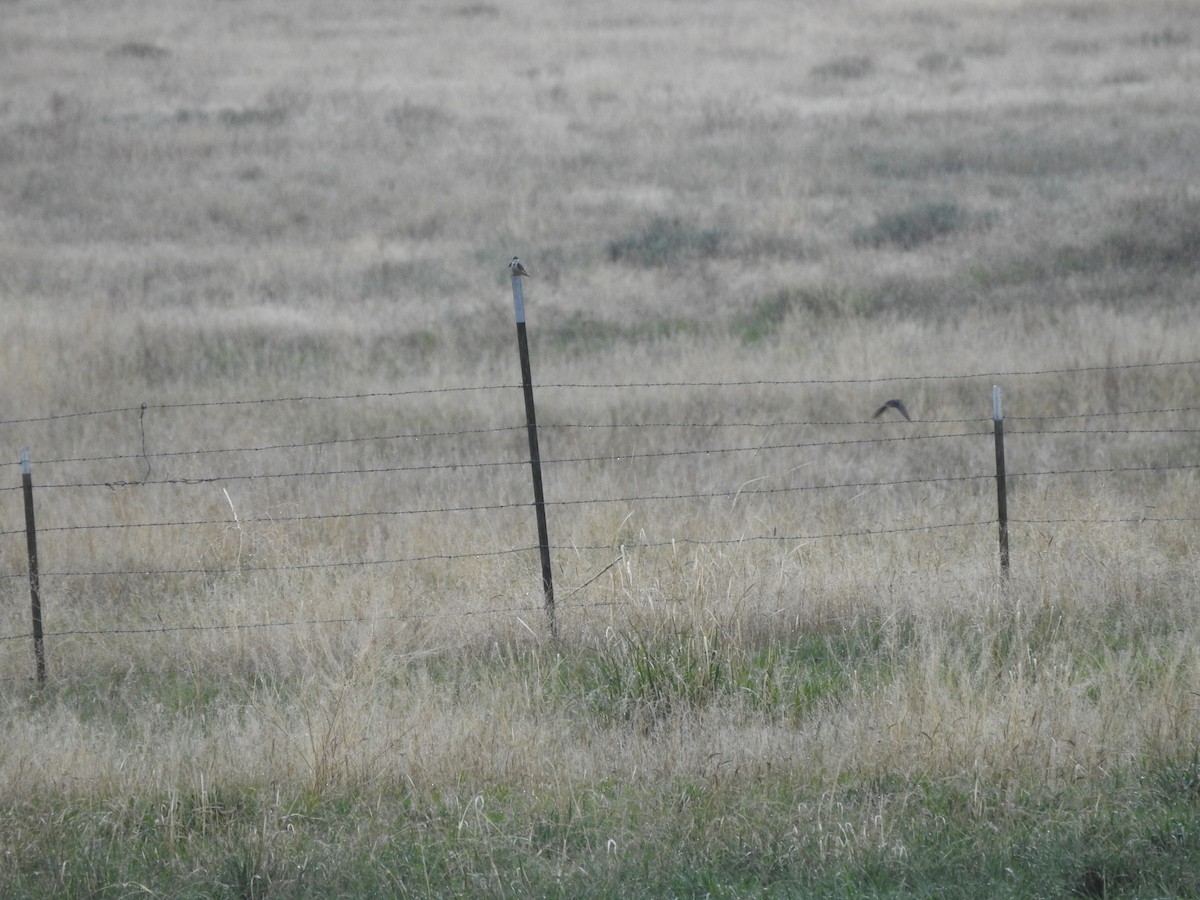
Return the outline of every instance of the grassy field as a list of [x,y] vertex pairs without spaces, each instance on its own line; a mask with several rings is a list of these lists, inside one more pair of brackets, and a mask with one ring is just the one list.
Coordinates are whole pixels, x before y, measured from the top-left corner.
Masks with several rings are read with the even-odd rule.
[[[1200,7],[1190,2],[1005,2],[1001,0],[563,4],[73,3],[6,3],[0,37],[0,314],[3,322],[0,517],[0,894],[9,897],[559,896],[564,897],[1182,897],[1200,894],[1200,600],[1196,407],[1200,377]],[[543,621],[538,571],[532,531],[507,260],[518,252],[534,274],[525,284],[559,598],[557,640]],[[18,454],[34,456],[49,641],[47,685],[33,683]],[[1012,478],[1012,577],[997,576],[991,424],[991,385],[1004,387],[1011,472],[1073,473]],[[904,397],[915,421],[869,418],[887,397]]]

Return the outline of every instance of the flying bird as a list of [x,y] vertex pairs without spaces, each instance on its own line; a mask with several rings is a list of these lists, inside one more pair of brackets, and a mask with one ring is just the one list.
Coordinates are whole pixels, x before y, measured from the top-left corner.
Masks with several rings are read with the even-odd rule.
[[872,418],[877,418],[889,409],[894,409],[902,415],[906,420],[911,421],[910,416],[902,400],[896,399],[890,399],[886,401],[877,409]]
[[508,267],[513,277],[522,276],[531,277],[529,273],[521,261],[518,256],[514,256]]

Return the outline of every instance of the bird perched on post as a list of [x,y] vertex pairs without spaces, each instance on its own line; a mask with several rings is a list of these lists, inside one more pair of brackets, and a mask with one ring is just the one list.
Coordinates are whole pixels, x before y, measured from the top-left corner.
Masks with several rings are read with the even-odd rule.
[[513,277],[521,276],[528,277],[532,277],[519,258],[520,257],[514,256],[508,267]]
[[890,399],[886,401],[877,409],[872,418],[877,418],[889,409],[894,409],[900,413],[906,420],[911,421],[910,416],[902,400],[896,399]]

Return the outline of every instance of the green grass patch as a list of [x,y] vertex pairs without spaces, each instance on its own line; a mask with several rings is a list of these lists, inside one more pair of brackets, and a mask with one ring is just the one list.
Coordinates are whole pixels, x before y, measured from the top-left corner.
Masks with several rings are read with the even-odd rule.
[[1127,272],[1151,285],[1158,276],[1172,273],[1185,277],[1194,272],[1200,256],[1200,201],[1174,196],[1155,195],[1125,204],[1109,217],[1107,226],[1091,241],[1051,246],[1036,254],[1008,260],[991,266],[973,267],[968,273],[976,284],[983,287],[1029,284],[1070,276],[1110,274],[1115,271]]
[[797,294],[793,290],[783,289],[756,301],[751,309],[735,317],[732,324],[732,330],[744,343],[751,344],[759,343],[775,335],[798,304]]
[[126,41],[106,52],[109,57],[155,61],[164,59],[170,56],[170,51],[155,44],[138,41]]
[[1125,206],[1114,219],[1114,225],[1102,239],[1093,252],[1097,262],[1124,268],[1182,269],[1193,272],[1200,263],[1200,199],[1171,196],[1154,196],[1141,199]]
[[816,78],[827,80],[857,80],[865,78],[874,72],[875,66],[871,57],[864,55],[844,55],[820,64],[812,68],[811,73]]
[[107,895],[129,890],[194,897],[456,896],[637,897],[1075,897],[1194,896],[1200,887],[1200,810],[1194,797],[1158,788],[1158,772],[1194,765],[1187,761],[1159,764],[1037,801],[1012,784],[951,784],[893,773],[857,790],[821,795],[791,777],[758,773],[645,784],[617,778],[573,787],[565,797],[510,792],[488,784],[464,784],[461,791],[434,795],[400,787],[320,799],[255,788],[65,803],[57,800],[8,807],[0,821],[9,844],[0,889],[12,899]]
[[694,226],[677,219],[656,218],[645,228],[631,235],[610,241],[607,250],[608,258],[614,262],[621,262],[644,267],[666,267],[690,260],[710,258],[718,254],[725,239],[725,233],[719,229],[705,229]]
[[880,311],[884,306],[874,295],[850,289],[842,285],[830,283],[820,283],[812,285],[784,287],[759,298],[747,309],[735,315],[730,322],[730,333],[745,344],[759,344],[776,336],[790,319],[798,317],[804,321],[821,322],[842,317],[868,314]]
[[[564,665],[558,673],[558,690],[567,697],[581,696],[599,721],[606,724],[632,722],[647,728],[677,713],[699,710],[716,702],[731,702],[780,722],[797,722],[822,703],[835,703],[855,684],[875,685],[892,670],[891,651],[884,653],[884,633],[877,629],[809,633],[755,641],[733,638],[715,625],[699,628],[636,630],[610,634],[608,643]],[[898,631],[891,638],[906,640]]]
[[964,229],[970,221],[970,216],[961,206],[951,201],[931,201],[916,204],[900,211],[878,215],[873,225],[855,230],[853,237],[854,243],[861,246],[878,247],[889,245],[905,250],[912,250],[922,245]]
[[[831,765],[805,755],[814,720],[834,722],[862,696],[885,698],[896,677],[909,677],[931,646],[960,645],[969,657],[979,644],[985,653],[947,670],[991,682],[1035,656],[1051,662],[1065,640],[1074,657],[1117,625],[1102,617],[1091,630],[1050,607],[1026,616],[998,607],[991,616],[940,617],[937,633],[906,615],[782,629],[683,617],[605,632],[600,640],[547,648],[513,644],[413,658],[388,690],[425,678],[452,702],[504,684],[521,684],[520,703],[534,705],[548,729],[574,728],[614,745],[660,740],[665,754],[680,740],[706,742],[704,711],[738,715],[749,729],[795,730],[797,755],[747,755],[731,766],[717,742],[687,769],[664,757],[654,771],[557,767],[516,782],[488,765],[431,780],[421,774],[272,783],[209,778],[136,792],[25,793],[0,812],[7,857],[0,871],[0,896],[24,898],[118,894],[131,888],[174,896],[237,897],[404,896],[709,897],[1087,897],[1193,896],[1200,887],[1200,768],[1195,751],[1088,770],[1072,780],[1047,782],[1041,769],[926,770],[920,752]],[[218,715],[231,692],[252,707],[260,690],[277,693],[282,686],[223,686],[171,675],[114,681],[108,691],[57,690],[37,704],[49,713],[71,709],[101,730],[122,725],[130,704],[163,705],[174,717]],[[1165,641],[1168,622],[1153,618],[1125,627]],[[318,714],[307,719],[310,727],[333,724]],[[980,645],[980,629],[996,637]],[[404,757],[404,743],[386,751]]]

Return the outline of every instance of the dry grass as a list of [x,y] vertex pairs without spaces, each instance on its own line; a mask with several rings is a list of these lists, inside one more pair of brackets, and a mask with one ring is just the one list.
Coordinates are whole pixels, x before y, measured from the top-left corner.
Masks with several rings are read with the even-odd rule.
[[[15,897],[147,889],[162,893],[693,895],[787,894],[1185,895],[1194,891],[1199,677],[1194,469],[1013,478],[1013,578],[997,578],[991,472],[990,385],[1005,387],[1010,473],[1195,465],[1196,366],[1144,366],[1195,358],[1200,280],[1196,12],[1188,3],[867,2],[801,10],[782,2],[548,8],[544,5],[191,7],[134,2],[100,10],[59,3],[14,6],[4,21],[0,138],[5,452],[34,454],[52,681],[36,690],[26,638],[2,642],[0,887]],[[549,500],[551,508],[561,639],[546,636],[535,554],[494,552],[535,543],[526,508],[523,417],[518,381],[504,261],[517,251],[535,273],[526,286]],[[19,491],[0,492],[3,636],[28,628]],[[888,397],[904,396],[916,422],[862,423]],[[723,428],[651,428],[645,423],[722,423]]]

